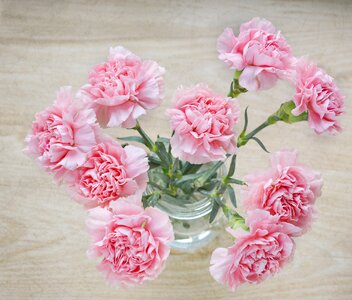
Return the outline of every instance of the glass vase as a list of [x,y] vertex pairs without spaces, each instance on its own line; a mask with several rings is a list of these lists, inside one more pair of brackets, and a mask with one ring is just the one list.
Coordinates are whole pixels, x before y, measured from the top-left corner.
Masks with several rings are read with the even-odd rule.
[[[155,205],[155,206],[169,215],[173,227],[175,238],[173,242],[170,245],[173,249],[191,252],[197,250],[206,245],[214,239],[217,234],[222,215],[220,212],[212,223],[209,222],[211,212],[213,208],[213,201],[211,197],[198,192],[195,192],[190,195],[181,195],[175,198],[166,196],[168,195],[163,193]],[[149,184],[147,188],[146,193],[153,191],[153,183],[158,181],[158,175],[150,171],[149,176]],[[224,176],[225,169],[222,165],[216,174],[218,178]],[[213,164],[206,164],[198,171],[201,172],[210,167]]]

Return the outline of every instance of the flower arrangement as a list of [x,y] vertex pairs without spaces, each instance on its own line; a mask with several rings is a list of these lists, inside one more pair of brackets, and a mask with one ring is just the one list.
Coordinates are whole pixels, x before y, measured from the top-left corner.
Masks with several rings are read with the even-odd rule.
[[[218,57],[234,71],[228,95],[223,96],[202,83],[186,88],[181,86],[174,94],[171,108],[167,110],[172,132],[171,138],[159,137],[154,141],[143,129],[137,118],[159,105],[164,97],[163,77],[165,70],[154,61],[144,60],[123,47],[111,48],[107,61],[93,67],[88,77],[88,81],[74,96],[69,86],[59,89],[54,104],[36,115],[26,142],[25,152],[37,162],[41,168],[54,176],[55,182],[66,186],[70,196],[87,210],[87,225],[91,240],[88,256],[100,259],[98,267],[109,283],[122,287],[130,287],[156,278],[163,270],[172,245],[178,238],[176,229],[180,222],[186,230],[192,223],[178,220],[161,203],[168,203],[192,212],[191,204],[207,201],[206,213],[201,216],[210,224],[218,222],[221,211],[227,221],[227,230],[234,240],[231,247],[215,249],[210,260],[210,273],[215,280],[235,291],[244,282],[256,284],[276,273],[292,258],[295,246],[294,238],[299,237],[309,229],[315,209],[314,204],[321,192],[322,180],[319,173],[298,162],[296,150],[281,150],[271,155],[271,166],[266,170],[250,174],[241,179],[235,178],[237,150],[253,140],[266,152],[263,142],[255,136],[261,130],[280,121],[289,124],[304,121],[318,134],[340,132],[341,128],[338,118],[344,111],[344,98],[331,77],[306,58],[296,58],[282,34],[266,19],[255,18],[241,25],[238,37],[227,27],[217,40]],[[240,94],[273,88],[278,80],[287,80],[294,88],[290,101],[284,103],[260,125],[252,131],[248,131],[248,110],[244,109],[244,127],[237,136],[234,130],[239,121],[241,111],[236,99]],[[119,138],[120,142],[103,133],[102,127],[124,127],[138,134]],[[241,192],[241,202],[246,213],[242,216],[238,210],[234,185],[239,185]],[[228,159],[228,169],[223,167]]]

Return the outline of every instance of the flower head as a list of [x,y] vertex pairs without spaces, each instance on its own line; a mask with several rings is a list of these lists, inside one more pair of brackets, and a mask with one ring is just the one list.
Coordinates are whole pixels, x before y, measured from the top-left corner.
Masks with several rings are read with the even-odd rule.
[[163,80],[164,68],[160,67],[156,62],[149,60],[144,61],[128,50],[122,47],[110,48],[110,53],[107,62],[102,63],[93,67],[89,75],[89,83],[81,88],[80,94],[87,104],[89,104],[96,112],[99,123],[103,126],[111,127],[120,126],[128,128],[135,126],[137,118],[146,113],[146,110],[154,108],[158,106],[164,97],[163,90]]
[[125,287],[141,284],[147,280],[153,280],[161,273],[164,268],[166,259],[169,255],[170,251],[168,244],[173,238],[173,231],[172,226],[167,215],[156,208],[149,207],[145,211],[141,206],[140,200],[133,197],[118,200],[120,201],[111,202],[108,208],[97,207],[90,210],[87,222],[88,229],[92,239],[92,243],[88,255],[91,257],[98,257],[102,259],[97,269],[104,273],[107,280],[110,284]]
[[236,144],[234,134],[234,127],[239,119],[239,110],[237,105],[231,98],[224,98],[216,94],[203,84],[199,84],[191,88],[180,88],[176,93],[173,100],[173,108],[168,110],[168,114],[171,119],[171,126],[175,133],[171,139],[172,151],[174,156],[195,164],[207,163],[208,162],[225,159],[226,154],[233,154],[236,149]]
[[226,28],[223,33],[219,36],[217,43],[217,49],[219,53],[219,58],[229,65],[231,69],[243,70],[239,80],[241,86],[249,90],[264,90],[273,87],[278,79],[290,79],[293,60],[292,54],[289,46],[280,32],[276,31],[275,27],[266,19],[255,18],[250,21],[241,25],[238,37],[235,36],[231,28]]
[[319,134],[324,132],[335,133],[342,130],[337,118],[344,112],[344,97],[340,92],[335,83],[333,78],[320,69],[313,63],[304,58],[297,60],[296,69],[295,93],[293,98],[296,108],[291,112],[295,115],[298,115],[304,112],[308,112],[308,118],[309,126]]
[[149,167],[145,151],[143,149],[130,145],[122,148],[120,144],[108,137],[104,137],[87,155],[86,162],[72,173],[72,175],[67,180],[68,185],[74,199],[88,208],[99,206],[107,206],[111,201],[134,194],[142,194],[146,186],[148,178],[147,173]]
[[57,97],[55,103],[42,112],[37,113],[30,132],[26,138],[26,145],[25,152],[31,157],[35,159],[42,168],[48,172],[54,174],[56,179],[60,181],[67,172],[74,170],[85,162],[86,158],[86,154],[96,143],[99,131],[98,123],[97,125],[94,110],[85,108],[79,101],[74,101],[72,95],[70,87],[61,87],[57,93]]
[[270,213],[271,215],[279,217],[280,221],[290,223],[302,229],[299,233],[300,235],[309,228],[314,210],[314,205],[316,198],[321,194],[322,180],[319,173],[301,164],[297,160],[297,152],[285,150],[274,154],[271,160],[271,168],[267,171],[250,174],[244,178],[248,186],[243,189],[243,197],[242,201],[244,206],[247,210],[262,209]]
[[252,284],[256,284],[261,282],[270,276],[278,272],[284,264],[286,264],[293,256],[295,244],[290,235],[295,234],[297,228],[291,224],[279,222],[278,216],[272,216],[267,212],[259,209],[249,212],[246,222],[250,229],[250,232],[246,232],[240,229],[235,231],[229,229],[229,231],[236,239],[234,245],[228,248],[218,248],[213,252],[210,263],[211,263],[210,272],[215,280],[227,286],[234,291],[241,284],[247,282]]

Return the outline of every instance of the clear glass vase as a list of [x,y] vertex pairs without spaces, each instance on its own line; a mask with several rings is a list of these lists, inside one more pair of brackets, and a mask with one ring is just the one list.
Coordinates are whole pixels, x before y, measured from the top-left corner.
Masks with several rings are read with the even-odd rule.
[[[168,197],[166,194],[161,196],[155,206],[169,215],[173,227],[175,238],[171,244],[171,248],[182,251],[195,251],[211,242],[217,234],[221,218],[223,214],[219,213],[216,219],[211,224],[209,223],[210,215],[213,207],[213,203],[210,197],[200,193],[196,192],[190,195],[184,195],[174,198]],[[159,176],[152,173],[149,174],[150,181],[157,181]],[[221,167],[215,176],[222,177],[225,171],[224,167]],[[146,192],[149,193],[153,190],[152,184],[149,184]],[[198,171],[200,172],[212,165],[210,164],[206,164]]]

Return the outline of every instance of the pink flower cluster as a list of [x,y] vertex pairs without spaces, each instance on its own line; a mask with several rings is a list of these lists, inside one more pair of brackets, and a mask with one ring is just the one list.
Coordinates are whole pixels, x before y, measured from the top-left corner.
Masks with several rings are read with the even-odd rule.
[[295,93],[292,97],[296,107],[292,112],[294,116],[307,112],[308,116],[309,126],[318,134],[325,132],[334,133],[341,131],[341,127],[337,119],[344,111],[344,97],[335,84],[334,79],[306,58],[297,59],[292,54],[289,46],[282,36],[268,20],[255,18],[250,21],[241,25],[238,37],[235,36],[231,28],[226,28],[223,33],[219,36],[217,43],[217,49],[219,53],[219,58],[232,68],[242,72],[239,79],[240,85],[250,91],[262,90],[269,89],[274,86],[278,79],[288,80],[294,84],[295,88]]
[[315,201],[321,192],[322,183],[321,174],[308,168],[297,161],[297,152],[285,150],[274,154],[271,158],[271,168],[266,171],[254,173],[247,176],[244,179],[247,185],[243,190],[242,201],[246,210],[261,209],[268,211],[272,215],[278,216],[280,221],[292,224],[300,228],[302,234],[309,228],[314,210]]
[[229,230],[232,235],[236,238],[235,244],[228,248],[218,248],[213,252],[210,263],[211,263],[210,272],[215,280],[226,285],[233,291],[241,284],[245,282],[256,284],[261,282],[273,274],[279,271],[282,266],[292,258],[295,246],[294,242],[289,235],[295,234],[297,231],[296,227],[287,223],[280,223],[277,216],[272,216],[264,210],[255,210],[248,213],[246,220],[250,231],[248,232],[239,229],[235,231]]
[[54,174],[57,181],[61,181],[64,175],[82,165],[86,159],[86,155],[92,148],[96,144],[99,137],[99,130],[94,111],[86,108],[78,101],[74,101],[72,95],[70,87],[62,87],[58,92],[54,104],[43,111],[36,114],[31,131],[26,138],[26,142],[27,146],[24,151],[32,158],[35,159],[42,168],[49,173]]
[[215,280],[226,285],[234,291],[239,285],[246,282],[256,284],[276,273],[292,258],[295,244],[292,237],[298,236],[306,231],[310,223],[314,209],[314,202],[321,192],[322,182],[320,174],[302,165],[297,162],[297,153],[293,151],[282,151],[272,155],[272,166],[270,170],[264,172],[252,174],[245,178],[248,185],[244,190],[243,204],[247,212],[246,224],[250,227],[248,232],[240,229],[228,231],[236,238],[234,245],[228,248],[219,248],[214,251],[211,260],[210,272]]
[[92,238],[92,242],[91,247],[88,253],[89,257],[97,257],[102,259],[98,267],[105,275],[107,280],[110,284],[122,287],[128,287],[142,283],[147,280],[152,280],[156,278],[164,268],[166,260],[170,252],[169,242],[173,240],[173,230],[169,219],[166,214],[155,208],[150,207],[144,210],[141,206],[139,198],[131,197],[110,203],[109,209],[105,209],[98,207],[90,210],[87,222],[88,229]]
[[203,84],[199,84],[191,88],[180,88],[175,94],[173,100],[173,108],[167,111],[171,121],[171,126],[174,131],[171,141],[173,155],[194,164],[200,164],[225,159],[227,154],[233,154],[236,150],[236,142],[234,134],[234,127],[239,119],[239,109],[237,103],[228,98],[224,98],[216,94]]
[[333,78],[320,69],[306,58],[303,58],[297,61],[296,66],[295,95],[294,93],[293,100],[296,106],[296,108],[291,112],[295,115],[298,115],[304,112],[308,112],[308,122],[310,127],[318,134],[325,132],[332,133],[340,132],[342,129],[337,118],[344,112],[344,97],[339,90],[336,85]]
[[131,52],[121,47],[110,49],[110,54],[108,62],[95,66],[89,76],[89,84],[83,87],[74,100],[69,86],[59,89],[55,103],[42,112],[37,113],[30,132],[26,138],[27,146],[24,150],[30,157],[34,158],[43,169],[54,175],[57,182],[66,184],[70,193],[74,199],[88,209],[89,218],[87,223],[92,239],[91,255],[102,257],[99,268],[106,276],[109,282],[113,282],[120,286],[128,286],[156,278],[163,269],[170,250],[168,244],[173,238],[172,227],[167,215],[155,208],[142,209],[141,198],[148,181],[147,172],[149,168],[148,160],[143,149],[130,145],[123,148],[118,142],[103,134],[97,120],[101,125],[131,127],[136,123],[136,119],[148,109],[156,107],[163,98],[163,68],[153,61],[143,61]]
[[154,108],[158,106],[164,97],[163,86],[163,80],[164,68],[160,67],[156,62],[148,60],[144,61],[128,50],[122,47],[110,48],[110,53],[107,62],[94,66],[89,75],[89,83],[81,88],[80,94],[86,103],[96,111],[97,117],[101,125],[109,127],[121,126],[126,128],[130,128],[135,126],[137,118],[146,113],[146,110]]
[[219,53],[219,58],[229,65],[231,69],[242,70],[239,82],[241,86],[250,91],[268,89],[274,86],[278,79],[288,79],[292,70],[293,58],[290,48],[286,41],[270,22],[264,19],[255,18],[250,21],[241,25],[238,37],[235,36],[231,28],[226,28],[217,40],[217,49]]
[[107,206],[110,202],[120,198],[136,194],[141,195],[145,189],[148,181],[147,172],[149,168],[148,162],[145,151],[143,149],[130,145],[122,148],[120,144],[110,138],[105,137],[105,140],[94,146],[87,155],[85,163],[74,171],[67,180],[72,195],[75,200],[88,208],[100,206]]

